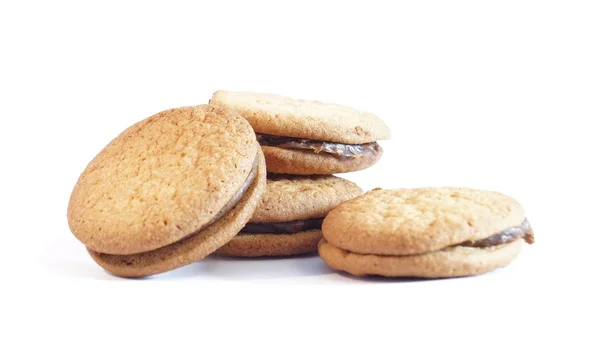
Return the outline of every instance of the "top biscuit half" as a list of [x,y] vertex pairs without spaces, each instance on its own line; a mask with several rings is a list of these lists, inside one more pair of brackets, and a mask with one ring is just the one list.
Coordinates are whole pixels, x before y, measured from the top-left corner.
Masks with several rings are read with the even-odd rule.
[[284,222],[298,220],[304,220],[325,217],[330,210],[345,201],[363,194],[362,189],[351,181],[331,175],[320,175],[302,176],[271,174],[268,178],[266,191],[259,206],[250,221],[255,222]]
[[362,144],[390,138],[390,130],[382,120],[374,114],[357,110],[339,105],[307,100],[294,99],[272,94],[227,91],[221,90],[213,94],[210,104],[232,108],[236,110],[246,118],[257,133],[306,139],[335,142],[346,144]]

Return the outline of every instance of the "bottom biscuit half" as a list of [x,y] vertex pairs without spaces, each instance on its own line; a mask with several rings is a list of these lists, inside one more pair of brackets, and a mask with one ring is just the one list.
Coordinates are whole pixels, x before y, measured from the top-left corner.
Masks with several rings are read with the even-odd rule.
[[215,254],[226,256],[241,257],[281,256],[286,256],[317,252],[317,245],[322,236],[321,230],[310,230],[292,234],[244,234],[235,236],[231,241],[217,250]]
[[402,256],[390,256],[363,254],[346,251],[335,246],[322,239],[318,245],[318,252],[327,265],[336,270],[344,271],[356,276],[378,275],[388,277],[447,278],[482,274],[507,265],[517,256],[520,251],[522,240],[517,240],[507,244],[485,248],[478,248],[458,246],[448,248],[438,251],[423,254]]
[[358,157],[353,159],[340,159],[332,155],[325,153],[315,153],[310,151],[302,150],[286,149],[269,146],[262,146],[267,165],[267,171],[275,173],[281,173],[301,175],[326,174],[330,174],[350,172],[365,169],[375,164],[381,158],[382,150],[375,155]]

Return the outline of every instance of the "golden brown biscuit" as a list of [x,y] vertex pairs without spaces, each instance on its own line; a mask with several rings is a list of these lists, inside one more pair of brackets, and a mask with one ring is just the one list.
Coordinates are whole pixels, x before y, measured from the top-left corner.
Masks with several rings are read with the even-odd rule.
[[317,252],[317,245],[322,238],[322,234],[320,230],[314,229],[293,234],[239,234],[226,244],[218,249],[216,253],[220,255],[228,256],[245,257],[278,256],[287,256]]
[[280,256],[316,252],[318,243],[321,238],[320,226],[323,219],[331,209],[343,202],[362,194],[362,189],[350,181],[334,176],[298,176],[270,174],[267,181],[267,190],[263,196],[261,203],[245,228],[234,238],[215,253],[222,255],[251,257],[258,256]]
[[479,274],[506,265],[517,255],[520,246],[515,243],[524,240],[533,244],[533,232],[525,218],[523,208],[513,199],[500,193],[462,188],[449,187],[390,190],[375,190],[338,206],[327,215],[322,226],[324,238],[319,248],[319,253],[328,265],[335,269],[344,270],[356,275],[372,274],[390,276],[447,277]]
[[[215,242],[225,242],[244,226],[261,198],[265,186],[264,160],[251,127],[240,115],[224,108],[204,105],[167,110],[150,117],[130,127],[109,144],[94,158],[81,175],[72,193],[68,209],[68,220],[71,231],[90,250],[97,261],[99,256],[125,256],[127,261],[132,254],[155,254],[170,245],[189,243],[194,236],[204,237],[209,242],[200,250],[202,254],[179,256],[170,260],[175,262],[147,269],[134,270],[138,263],[128,264],[127,272],[114,269],[118,275],[141,276],[168,270],[200,258],[216,248]],[[214,231],[224,227],[217,235]]]
[[306,100],[298,100],[276,95],[242,92],[221,91],[214,92],[210,101],[212,105],[224,106],[239,111],[250,123],[256,131],[259,142],[264,148],[268,172],[309,175],[313,174],[333,174],[360,170],[373,165],[380,159],[383,150],[376,141],[390,139],[390,131],[383,121],[373,114],[356,110],[338,105]]
[[294,174],[298,175],[317,174],[322,174],[341,173],[357,171],[367,168],[375,164],[382,157],[382,152],[379,152],[373,156],[356,158],[355,160],[345,161],[339,160],[332,156],[325,153],[317,153],[305,151],[300,151],[268,146],[261,146],[265,155],[269,172]]
[[249,222],[281,222],[325,217],[330,211],[341,203],[352,198],[363,194],[362,188],[350,181],[339,177],[328,175],[300,176],[277,174],[268,174],[267,189],[258,208]]
[[209,104],[229,107],[235,109],[250,122],[256,132],[273,135],[321,140],[347,144],[362,144],[390,138],[390,131],[383,121],[374,114],[360,111],[347,107],[315,101],[294,99],[277,95],[260,93],[225,91],[221,90],[214,93]]

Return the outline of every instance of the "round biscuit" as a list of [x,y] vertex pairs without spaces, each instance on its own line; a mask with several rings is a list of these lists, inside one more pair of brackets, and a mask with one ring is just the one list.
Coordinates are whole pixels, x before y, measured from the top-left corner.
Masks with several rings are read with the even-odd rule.
[[229,107],[235,109],[248,120],[257,133],[342,143],[349,144],[362,144],[390,138],[390,130],[384,122],[374,114],[360,111],[347,107],[315,101],[294,99],[277,95],[258,93],[225,91],[221,90],[214,93],[209,104]]
[[522,239],[504,245],[485,248],[459,247],[461,246],[448,248],[438,251],[415,255],[399,256],[391,256],[354,253],[334,246],[324,239],[319,242],[318,249],[320,255],[327,265],[336,270],[344,271],[356,276],[378,275],[389,277],[449,278],[482,274],[507,265],[518,255],[522,244]]
[[112,254],[131,254],[153,250],[173,243],[203,228],[235,194],[246,180],[257,157],[255,134],[246,120],[236,113],[221,107],[204,105],[167,110],[152,116],[130,127],[111,142],[93,159],[83,172],[72,192],[68,208],[68,220],[71,231],[81,242],[94,251]]
[[320,230],[310,230],[293,234],[250,234],[238,235],[226,244],[218,249],[215,253],[219,255],[227,256],[248,257],[273,256],[286,256],[310,253],[316,253],[318,241],[322,238],[322,234]]
[[309,176],[277,175],[269,175],[267,181],[267,188],[260,205],[249,222],[284,222],[320,218],[325,217],[329,211],[343,202],[363,194],[362,189],[353,182],[339,177],[319,175]]
[[326,217],[322,225],[323,234],[327,241],[339,248],[361,254],[392,255],[402,255],[419,254],[438,250],[465,242],[483,239],[511,227],[515,227],[521,224],[525,217],[523,207],[513,199],[500,193],[466,188],[447,187],[443,188],[430,188],[383,190],[374,190],[342,204],[331,211]]

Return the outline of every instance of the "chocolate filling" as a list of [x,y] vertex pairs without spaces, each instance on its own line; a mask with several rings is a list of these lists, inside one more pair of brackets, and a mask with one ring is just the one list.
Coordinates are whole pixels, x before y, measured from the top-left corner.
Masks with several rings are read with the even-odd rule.
[[526,217],[523,222],[519,226],[515,227],[509,228],[499,233],[493,235],[487,238],[471,242],[465,242],[458,245],[461,246],[465,246],[470,247],[483,248],[505,244],[515,241],[522,238],[529,244],[534,244],[534,234],[531,226]]
[[250,172],[249,172],[248,176],[241,186],[233,196],[215,215],[208,223],[198,230],[188,235],[181,239],[182,240],[186,239],[196,234],[205,229],[209,226],[216,222],[226,214],[233,209],[242,198],[249,188],[253,182],[257,175],[258,161],[258,157],[254,162]]
[[257,141],[262,145],[283,148],[310,151],[317,153],[324,152],[344,160],[354,159],[362,157],[377,156],[382,150],[378,143],[374,142],[362,144],[346,144],[323,141],[296,138],[261,134],[256,133]]
[[247,191],[256,177],[257,173],[258,163],[258,158],[255,160],[247,178],[244,182],[240,188],[234,195],[215,216],[210,222],[211,224],[233,209]]
[[253,222],[247,223],[245,227],[241,231],[241,233],[254,234],[292,234],[313,229],[320,229],[324,218],[316,218],[318,219],[299,220],[287,222]]

